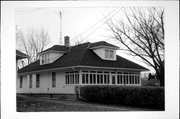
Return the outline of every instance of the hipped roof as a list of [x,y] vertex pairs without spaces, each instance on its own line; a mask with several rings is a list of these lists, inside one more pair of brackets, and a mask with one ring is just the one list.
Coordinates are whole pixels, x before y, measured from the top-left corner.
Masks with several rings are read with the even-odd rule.
[[[143,71],[148,70],[148,69],[144,67],[129,60],[117,55],[117,59],[116,61],[104,60],[99,57],[96,53],[94,53],[92,49],[89,48],[93,47],[98,45],[95,43],[90,43],[88,42],[86,43],[70,47],[69,46],[66,50],[68,49],[68,52],[66,53],[61,57],[52,63],[48,64],[40,65],[40,60],[35,61],[35,62],[28,65],[19,70],[18,69],[18,73],[24,73],[36,71],[47,70],[52,69],[69,67],[74,66],[95,67],[99,67],[104,68],[102,67],[109,68],[114,68],[125,69],[129,69]],[[57,45],[50,48],[48,49],[52,49],[55,47],[59,47],[57,50],[65,49],[64,46],[57,46]],[[113,46],[107,42],[103,44],[105,44],[109,46]],[[64,48],[60,48],[61,47],[63,47]],[[115,47],[117,47],[116,45]],[[47,51],[46,49],[45,51]]]

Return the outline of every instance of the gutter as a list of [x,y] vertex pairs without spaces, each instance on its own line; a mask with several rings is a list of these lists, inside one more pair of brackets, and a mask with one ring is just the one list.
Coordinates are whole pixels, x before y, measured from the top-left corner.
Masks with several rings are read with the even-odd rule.
[[22,73],[18,73],[18,75],[23,75],[31,73],[45,72],[49,71],[60,70],[69,69],[73,69],[73,70],[77,68],[86,68],[99,69],[103,69],[118,70],[126,70],[137,71],[141,71],[139,72],[144,71],[150,71],[147,69],[139,69],[125,68],[110,67],[104,67],[92,66],[88,66],[79,65],[75,66],[65,67],[60,68],[56,68],[50,69],[40,70],[28,72]]

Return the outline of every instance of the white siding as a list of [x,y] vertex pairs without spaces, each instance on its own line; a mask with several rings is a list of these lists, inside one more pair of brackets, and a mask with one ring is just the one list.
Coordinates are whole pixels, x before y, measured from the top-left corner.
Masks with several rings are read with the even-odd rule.
[[45,73],[39,73],[40,75],[40,86],[38,89],[36,86],[36,74],[33,74],[32,76],[33,81],[32,81],[33,83],[32,88],[29,88],[29,78],[26,78],[30,76],[29,75],[27,76],[23,76],[23,88],[20,88],[20,78],[18,78],[17,89],[17,93],[52,93],[69,94],[73,94],[74,92],[74,85],[66,85],[65,82],[65,72],[56,72],[56,87],[52,87],[52,72],[46,73],[48,72],[43,72]]
[[23,78],[22,77],[23,81],[22,84],[22,88],[20,88],[20,77],[18,77],[17,82],[17,88],[16,86],[17,92],[22,93],[28,92],[27,91],[27,76],[22,76]]
[[[56,87],[52,87],[52,72],[42,72],[37,74],[40,74],[40,87],[37,88],[36,85],[36,74],[32,74],[32,88],[29,88],[29,74],[24,76],[23,77],[23,85],[21,89],[20,86],[20,76],[18,77],[17,82],[17,93],[48,93],[67,94],[73,94],[75,93],[74,90],[75,85],[73,84],[65,84],[65,72],[60,71],[56,71]],[[132,84],[126,83],[128,84],[121,83],[117,83],[117,75],[121,75],[122,76],[126,75],[131,75],[139,77],[139,72],[127,71],[119,71],[109,70],[95,69],[97,70],[91,69],[82,69],[88,72],[86,72],[86,73],[91,74],[90,73],[90,71],[95,71],[97,72],[92,74],[96,74],[96,83],[97,81],[97,74],[99,74],[98,72],[100,71],[103,73],[99,73],[104,75],[103,76],[103,78],[105,74],[109,75],[109,81],[110,81],[108,85],[117,85],[141,86],[141,80],[139,80],[139,83],[130,83]],[[106,85],[108,84],[103,83],[101,84],[86,84],[82,84],[82,74],[84,74],[85,72],[81,72],[83,71],[81,70],[78,72],[80,73],[79,78],[79,85]],[[112,78],[113,74],[115,77],[115,84],[112,84]],[[128,82],[130,81],[128,76]],[[88,80],[90,79],[89,77]],[[122,78],[124,79],[124,77]],[[104,82],[104,80],[102,81]],[[124,82],[124,80],[122,81]],[[90,82],[89,80],[88,82]]]
[[64,54],[58,53],[50,53],[50,63],[54,62],[54,61],[63,55]]
[[98,48],[100,49],[96,49],[92,50],[101,58],[104,59],[105,55],[104,49],[102,48]]

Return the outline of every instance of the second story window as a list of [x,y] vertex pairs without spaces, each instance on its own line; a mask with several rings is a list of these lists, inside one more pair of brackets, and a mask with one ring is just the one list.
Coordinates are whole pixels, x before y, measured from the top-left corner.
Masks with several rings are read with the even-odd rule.
[[105,58],[112,59],[114,59],[114,51],[112,50],[105,50]]
[[49,54],[43,54],[41,57],[41,62],[42,64],[46,64],[50,62],[50,58]]

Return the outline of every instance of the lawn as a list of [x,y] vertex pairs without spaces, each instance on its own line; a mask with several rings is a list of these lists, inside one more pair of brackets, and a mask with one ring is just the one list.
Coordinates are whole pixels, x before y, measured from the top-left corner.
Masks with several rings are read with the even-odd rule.
[[107,105],[91,103],[78,101],[74,100],[60,99],[56,98],[42,97],[34,97],[20,96],[22,97],[17,97],[17,111],[20,112],[47,112],[64,111],[147,111],[152,111],[152,110],[141,108],[132,107],[124,106],[117,106]]

